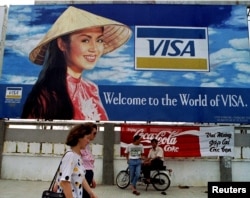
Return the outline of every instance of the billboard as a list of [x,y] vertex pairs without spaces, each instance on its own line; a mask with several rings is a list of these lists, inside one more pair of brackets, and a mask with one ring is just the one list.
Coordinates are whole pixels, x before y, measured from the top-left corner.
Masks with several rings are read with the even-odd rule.
[[[184,5],[150,4],[81,4],[73,6],[63,5],[10,6],[8,22],[2,73],[0,80],[0,118],[74,119],[82,120],[141,121],[207,122],[234,123],[248,123],[250,119],[249,107],[250,97],[248,93],[250,83],[248,75],[250,62],[246,6],[236,5]],[[99,26],[103,26],[103,36],[95,40],[97,48],[102,50],[101,57],[95,52],[89,52],[83,55],[84,59],[80,64],[84,64],[75,77],[76,65],[72,66],[73,57],[69,49],[73,46],[73,41],[66,47],[65,35]],[[50,70],[48,58],[52,56],[47,49],[55,43],[64,58],[57,58],[55,65],[63,64],[58,60],[66,60],[67,72],[62,69],[54,69],[54,74]],[[76,86],[76,79],[82,79],[80,88]],[[70,7],[77,10],[71,13],[67,11]],[[82,43],[86,44],[86,38]]]
[[121,127],[121,138],[120,142],[121,148],[121,156],[125,156],[125,150],[128,145],[133,142],[133,137],[137,135],[141,136],[141,143],[144,148],[144,156],[148,156],[148,151],[152,148],[151,141],[152,139],[156,139],[158,142],[158,146],[162,148],[164,153],[164,157],[188,157],[229,156],[234,156],[234,127],[230,126],[216,127],[185,126],[170,126],[148,125],[137,125],[123,124]]

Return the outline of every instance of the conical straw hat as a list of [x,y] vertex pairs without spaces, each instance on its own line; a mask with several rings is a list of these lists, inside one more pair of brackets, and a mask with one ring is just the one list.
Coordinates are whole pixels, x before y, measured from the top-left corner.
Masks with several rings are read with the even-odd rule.
[[108,53],[116,49],[128,41],[132,33],[129,27],[123,24],[113,20],[93,14],[89,12],[70,6],[60,16],[53,25],[44,37],[35,48],[31,51],[29,55],[29,59],[34,63],[40,65],[44,63],[45,54],[47,49],[50,42],[51,41],[63,35],[67,34],[83,29],[93,27],[104,27],[104,38],[105,45],[104,50],[104,54]]

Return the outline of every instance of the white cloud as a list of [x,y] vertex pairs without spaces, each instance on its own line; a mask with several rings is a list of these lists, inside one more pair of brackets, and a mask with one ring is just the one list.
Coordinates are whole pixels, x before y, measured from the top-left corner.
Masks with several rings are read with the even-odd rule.
[[219,73],[215,71],[209,71],[211,72],[206,72],[205,75],[209,77],[214,77],[219,76]]
[[193,73],[187,73],[182,76],[185,78],[191,80],[195,80],[195,74]]
[[226,25],[230,25],[240,27],[242,26],[245,27],[247,23],[247,11],[245,17],[243,17],[242,12],[242,7],[238,7],[236,6],[234,7],[233,8],[231,12],[231,16],[228,20],[228,21],[225,22]]
[[219,78],[215,80],[218,84],[222,84],[225,83],[225,78],[221,77],[222,78]]
[[30,32],[30,27],[29,27],[24,24],[19,22],[18,20],[14,19],[9,19],[8,22],[8,27],[7,32],[8,30],[7,34],[12,35],[19,35],[22,31],[22,34],[26,34],[26,33]]
[[135,76],[135,72],[134,74],[129,70],[125,69],[121,72],[117,72],[116,70],[94,70],[93,72],[89,73],[86,72],[86,77],[91,80],[95,80],[98,81],[100,79],[105,79],[111,82],[113,82],[120,83],[125,81],[129,78],[133,78]]
[[217,34],[219,32],[215,29],[210,27],[209,26],[208,31],[209,36]]
[[229,41],[229,43],[233,48],[243,50],[248,50],[249,48],[249,39],[247,38],[244,38],[240,39],[233,39]]
[[202,79],[201,87],[222,87],[220,86],[226,82],[226,81],[224,77],[219,77],[221,78],[216,78],[211,80],[211,79],[206,78]]
[[31,21],[32,14],[28,14],[32,11],[29,7],[25,7],[22,11],[22,13],[24,12],[28,13],[26,14],[13,15],[16,17],[14,18],[9,17],[7,31],[7,35],[12,35],[17,36],[19,37],[14,40],[9,40],[7,39],[5,43],[5,49],[10,48],[16,52],[18,54],[23,56],[27,56],[30,52],[38,43],[43,37],[45,33],[41,33],[39,32],[43,32],[48,29],[47,28],[46,26],[32,26],[24,24]]
[[202,87],[221,87],[215,82],[209,82],[205,83],[203,83],[199,86]]
[[20,76],[13,75],[2,75],[2,79],[3,79],[5,83],[10,84],[34,84],[36,82],[37,78],[37,77]]
[[235,69],[241,72],[243,72],[250,73],[250,65],[246,63],[238,63],[237,65],[236,63]]
[[120,54],[121,55],[119,55],[115,57],[105,57],[101,58],[101,59],[97,65],[96,67],[101,68],[112,68],[114,69],[127,67],[128,65],[132,65],[132,66],[134,65],[130,57],[129,56],[125,56]]
[[232,48],[223,48],[225,49],[220,49],[220,50],[210,55],[210,59],[211,67],[217,66],[230,64],[235,63],[240,63],[249,62],[249,52],[247,51],[236,50]]
[[15,40],[6,40],[5,46],[6,50],[7,48],[11,48],[13,50],[18,54],[27,57],[32,49],[36,46],[42,37],[44,35],[40,34],[35,34],[37,35],[29,35],[31,36],[26,35],[26,37],[21,37]]
[[238,73],[237,78],[233,79],[235,80],[235,82],[242,84],[249,84],[250,82],[249,74],[239,74]]

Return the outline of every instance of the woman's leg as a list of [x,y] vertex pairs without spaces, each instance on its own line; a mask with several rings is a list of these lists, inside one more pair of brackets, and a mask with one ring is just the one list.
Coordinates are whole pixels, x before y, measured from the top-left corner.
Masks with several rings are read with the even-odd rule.
[[[85,177],[89,185],[91,185],[93,178],[94,174],[92,170],[86,170]],[[85,198],[90,198],[90,197],[87,191],[83,188],[83,192],[82,197]]]

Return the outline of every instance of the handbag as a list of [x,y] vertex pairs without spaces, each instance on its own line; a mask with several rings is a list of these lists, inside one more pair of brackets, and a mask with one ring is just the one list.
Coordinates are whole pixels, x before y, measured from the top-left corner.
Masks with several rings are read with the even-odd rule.
[[43,190],[42,197],[43,198],[65,198],[65,197],[64,193],[60,193],[54,192],[50,190],[45,190],[44,192]]
[[[55,174],[48,190],[44,190],[42,194],[42,198],[65,198],[65,197],[64,193],[58,193],[53,191],[53,187],[55,183],[56,177],[60,167],[61,162],[60,164],[59,162],[59,165]],[[68,151],[63,155],[63,157],[61,158],[63,158]]]

